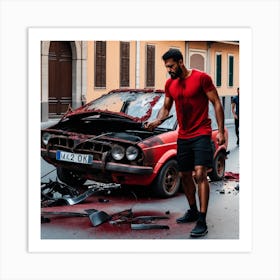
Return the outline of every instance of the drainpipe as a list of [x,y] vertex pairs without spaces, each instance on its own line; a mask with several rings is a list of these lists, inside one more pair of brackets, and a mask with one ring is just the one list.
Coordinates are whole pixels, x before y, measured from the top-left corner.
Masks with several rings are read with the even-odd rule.
[[86,91],[87,87],[87,70],[86,72],[87,66],[87,42],[85,41],[81,41],[81,96],[81,105],[84,105],[87,101]]
[[206,67],[206,71],[208,74],[212,74],[210,73],[211,67],[210,67],[211,65],[210,61],[211,57],[210,55],[211,49],[210,51],[211,47],[212,42],[211,44],[211,42],[207,42],[207,54]]
[[189,58],[189,42],[185,42],[185,64],[188,69],[190,67]]
[[140,88],[140,41],[136,41],[136,61],[135,82],[135,89]]
[[81,82],[80,89],[80,98],[81,96],[80,104],[78,104],[78,107],[82,105],[83,103],[82,99],[84,98],[82,97],[83,91],[83,41],[80,41],[81,53],[81,60],[80,75]]

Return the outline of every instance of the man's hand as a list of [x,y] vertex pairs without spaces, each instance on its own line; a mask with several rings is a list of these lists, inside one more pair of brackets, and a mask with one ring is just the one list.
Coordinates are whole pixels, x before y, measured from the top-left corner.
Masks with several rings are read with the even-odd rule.
[[225,142],[225,137],[224,133],[218,132],[216,136],[217,144],[220,145],[224,144]]
[[151,122],[148,122],[144,123],[144,128],[150,131],[154,131],[154,129],[162,123],[162,121],[158,119],[155,120]]

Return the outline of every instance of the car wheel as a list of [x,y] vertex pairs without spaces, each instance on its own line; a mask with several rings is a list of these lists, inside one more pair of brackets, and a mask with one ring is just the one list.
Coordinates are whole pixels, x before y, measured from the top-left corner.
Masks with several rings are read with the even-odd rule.
[[156,196],[168,198],[176,194],[179,188],[180,184],[180,179],[177,162],[176,160],[169,160],[161,169],[153,185],[153,191]]
[[223,179],[224,178],[225,170],[225,164],[226,156],[225,152],[221,151],[215,156],[213,163],[213,169],[209,174],[209,178],[210,176],[211,181],[219,181]]
[[75,172],[61,167],[57,167],[57,175],[59,180],[69,186],[76,187],[82,186],[86,181],[86,179],[77,173]]

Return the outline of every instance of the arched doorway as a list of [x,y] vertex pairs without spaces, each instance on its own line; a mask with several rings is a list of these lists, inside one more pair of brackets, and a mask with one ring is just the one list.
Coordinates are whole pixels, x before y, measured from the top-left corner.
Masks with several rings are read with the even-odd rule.
[[72,106],[72,53],[71,46],[70,42],[64,41],[51,41],[50,44],[48,58],[49,69],[48,70],[48,83],[49,87],[48,98],[48,103],[49,107],[48,110],[50,118],[54,118],[60,116],[66,112],[69,106]]

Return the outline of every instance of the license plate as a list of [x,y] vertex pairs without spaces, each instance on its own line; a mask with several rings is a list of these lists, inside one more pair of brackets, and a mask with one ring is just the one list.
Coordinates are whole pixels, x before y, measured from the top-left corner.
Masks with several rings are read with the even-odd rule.
[[57,151],[56,154],[56,158],[57,160],[71,162],[83,164],[91,164],[93,159],[93,157],[92,155],[80,154],[73,153],[61,151]]

